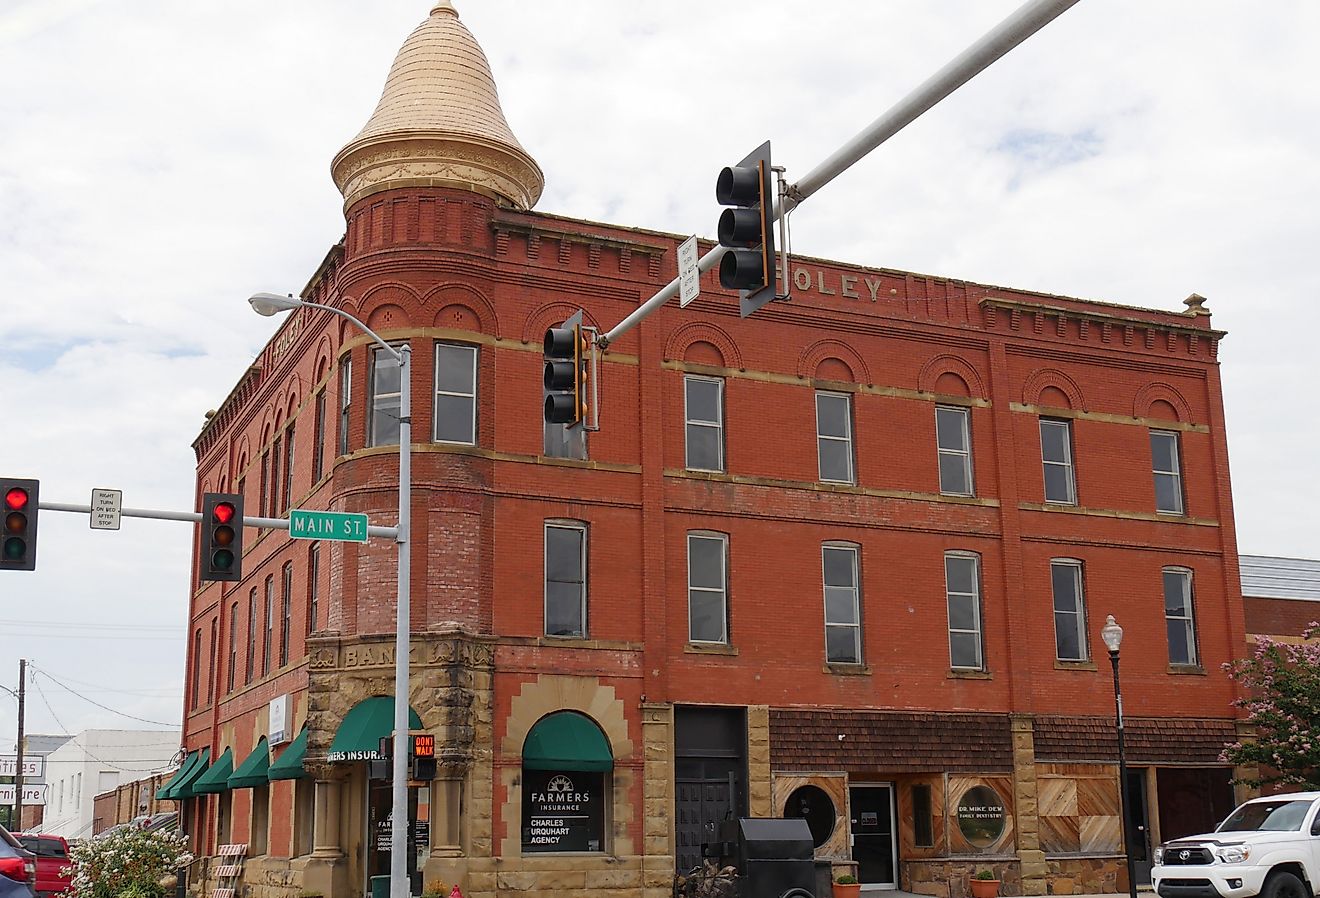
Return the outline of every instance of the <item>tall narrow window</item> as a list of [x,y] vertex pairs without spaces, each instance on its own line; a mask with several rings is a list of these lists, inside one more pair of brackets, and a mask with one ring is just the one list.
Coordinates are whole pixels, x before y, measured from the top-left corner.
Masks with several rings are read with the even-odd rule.
[[260,486],[258,506],[259,514],[266,515],[266,511],[270,487],[269,452],[263,452],[261,457],[260,476]]
[[476,387],[478,352],[475,346],[456,344],[436,343],[435,376],[434,441],[476,445],[477,412]]
[[695,470],[724,471],[723,444],[723,414],[722,403],[723,383],[720,379],[687,375],[685,382],[686,468]]
[[382,348],[373,349],[369,396],[370,394],[368,430],[369,446],[397,445],[399,438],[401,395],[400,363],[391,353]]
[[1157,513],[1180,515],[1184,514],[1184,503],[1180,463],[1179,433],[1173,432],[1151,430],[1150,439],[1153,464],[1153,473]]
[[861,662],[861,646],[858,550],[853,546],[825,545],[822,550],[826,660],[831,663],[857,664]]
[[251,818],[248,856],[254,856],[266,855],[268,848],[268,837],[270,825],[270,786],[268,783],[253,787],[251,795]]
[[848,394],[816,392],[816,411],[818,446],[818,468],[820,480],[826,482],[854,483],[851,423],[851,398]]
[[313,484],[318,483],[324,472],[324,453],[326,405],[327,401],[326,390],[322,389],[316,395],[314,402],[314,428],[313,441],[312,472],[311,476]]
[[586,528],[583,524],[564,522],[547,523],[545,527],[545,634],[552,636],[585,637],[587,633],[586,547]]
[[1193,666],[1198,665],[1195,625],[1193,609],[1192,571],[1180,568],[1165,568],[1163,572],[1163,586],[1170,665]]
[[320,551],[319,542],[314,542],[309,546],[308,555],[308,609],[307,620],[308,634],[315,632],[318,626],[319,602],[319,571]]
[[924,783],[911,785],[911,793],[913,812],[914,846],[920,848],[934,847],[933,819],[932,808],[932,786]]
[[947,602],[951,667],[955,669],[974,670],[984,669],[978,556],[973,554],[958,552],[945,553],[946,594]]
[[254,586],[250,591],[248,611],[248,622],[246,660],[245,684],[252,683],[255,671],[255,652],[258,630],[258,613],[257,590]]
[[291,624],[292,576],[292,562],[286,562],[282,569],[281,629],[279,643],[278,666],[282,668],[288,664],[289,658]]
[[1077,504],[1071,442],[1071,422],[1064,420],[1041,419],[1039,423],[1041,440],[1044,481],[1044,497],[1046,502],[1058,504]]
[[208,704],[214,701],[218,696],[218,653],[219,649],[218,638],[218,617],[211,620],[208,671],[208,685],[207,694]]
[[277,513],[281,515],[286,514],[292,504],[293,478],[294,465],[295,433],[294,425],[290,423],[285,434],[284,477],[282,493],[282,502]]
[[1079,561],[1065,559],[1051,561],[1051,572],[1056,643],[1056,659],[1063,661],[1086,661],[1088,657],[1082,571],[1082,565]]
[[282,441],[280,437],[275,438],[271,452],[270,494],[268,507],[263,509],[263,514],[272,517],[278,516],[281,505],[281,488],[283,481],[281,476],[282,446]]
[[195,709],[199,707],[200,699],[201,659],[201,648],[202,632],[199,627],[195,632],[193,651],[193,675],[191,699],[191,707]]
[[237,661],[237,637],[239,604],[236,600],[231,606],[230,613],[230,634],[226,689],[226,693],[232,693],[235,688]]
[[273,644],[274,610],[274,576],[268,576],[265,581],[265,625],[263,643],[261,672],[262,676],[268,675],[271,667]]
[[961,407],[936,406],[937,447],[940,487],[941,493],[947,495],[974,496],[973,469],[970,438],[970,420],[969,409]]
[[726,538],[722,535],[688,533],[689,641],[696,643],[728,643]]
[[339,392],[338,455],[346,455],[349,451],[349,421],[351,405],[351,358],[346,356],[340,364],[339,373]]

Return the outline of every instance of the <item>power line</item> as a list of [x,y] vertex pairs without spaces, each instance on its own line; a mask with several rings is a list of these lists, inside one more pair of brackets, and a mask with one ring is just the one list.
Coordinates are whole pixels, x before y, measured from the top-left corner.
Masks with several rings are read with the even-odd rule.
[[67,691],[100,708],[130,719],[159,726],[174,728],[175,724],[157,721],[139,717],[112,708],[82,694],[58,680],[43,669],[38,670],[33,666],[34,673],[38,673],[60,686]]
[[[78,683],[87,688],[87,691],[105,691],[133,695],[152,697],[156,696],[179,695],[182,691],[181,687],[171,689],[149,690],[126,690],[109,687],[104,687],[85,681],[61,673],[59,676],[68,681]],[[54,674],[47,673],[54,681]]]
[[[120,764],[104,760],[93,753],[86,745],[82,743],[75,736],[70,738],[69,742],[83,749],[87,756],[106,767],[128,773],[153,773],[164,769],[168,766],[168,762],[164,765],[148,768],[137,768],[120,766]],[[36,677],[32,681],[47,709],[60,727],[68,731],[66,727],[55,712]],[[55,680],[46,675],[50,679]]]

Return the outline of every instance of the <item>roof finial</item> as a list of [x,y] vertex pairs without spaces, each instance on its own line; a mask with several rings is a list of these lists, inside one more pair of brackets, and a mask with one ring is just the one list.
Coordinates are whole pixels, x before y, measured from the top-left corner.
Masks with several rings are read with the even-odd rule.
[[441,12],[446,12],[452,14],[457,17],[458,13],[451,0],[438,0],[432,8],[429,14],[433,16]]
[[1210,311],[1204,306],[1206,298],[1198,294],[1194,293],[1184,300],[1184,305],[1188,306],[1188,310],[1185,314],[1197,316],[1206,316],[1210,315]]

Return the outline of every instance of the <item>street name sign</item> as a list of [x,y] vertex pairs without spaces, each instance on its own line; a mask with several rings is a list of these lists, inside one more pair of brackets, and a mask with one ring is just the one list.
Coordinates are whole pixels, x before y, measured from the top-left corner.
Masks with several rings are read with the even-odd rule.
[[693,235],[683,242],[678,249],[678,258],[680,293],[680,307],[685,307],[695,300],[699,294],[699,281],[697,237]]
[[120,530],[122,499],[122,491],[110,489],[93,489],[91,495],[89,522],[91,529]]
[[289,527],[290,536],[294,538],[339,541],[366,542],[368,537],[368,516],[363,513],[349,513],[292,509],[290,512]]

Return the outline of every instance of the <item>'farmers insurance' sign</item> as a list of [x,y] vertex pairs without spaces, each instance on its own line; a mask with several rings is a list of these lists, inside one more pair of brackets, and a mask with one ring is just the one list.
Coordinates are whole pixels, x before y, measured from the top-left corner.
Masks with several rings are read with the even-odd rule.
[[596,772],[523,770],[523,787],[522,852],[598,852],[603,850],[603,795],[604,773]]

